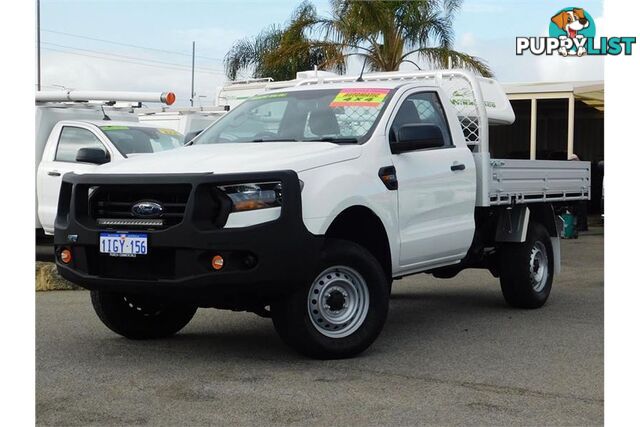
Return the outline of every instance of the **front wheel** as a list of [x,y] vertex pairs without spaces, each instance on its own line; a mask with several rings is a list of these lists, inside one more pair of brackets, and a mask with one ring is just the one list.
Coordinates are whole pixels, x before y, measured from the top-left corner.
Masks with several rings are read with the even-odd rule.
[[553,250],[550,238],[546,228],[539,224],[532,222],[529,226],[525,242],[504,244],[500,252],[500,282],[503,295],[509,305],[520,308],[538,308],[544,305],[550,294],[554,275]]
[[321,359],[334,359],[351,357],[360,353],[370,346],[382,330],[388,311],[389,293],[386,275],[377,260],[363,246],[347,241],[332,239],[327,241],[321,255],[319,266],[311,281],[301,286],[291,294],[271,307],[273,322],[277,332],[286,343],[301,353],[310,357]]
[[116,333],[130,339],[149,339],[166,337],[176,333],[189,323],[198,308],[191,305],[175,303],[167,300],[145,295],[131,295],[98,291],[93,290],[90,295],[94,309],[101,321],[110,329]]

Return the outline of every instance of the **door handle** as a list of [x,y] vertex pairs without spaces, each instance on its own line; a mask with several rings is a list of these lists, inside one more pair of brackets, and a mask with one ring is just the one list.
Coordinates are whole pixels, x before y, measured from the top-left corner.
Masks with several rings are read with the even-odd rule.
[[450,167],[451,171],[460,171],[465,170],[466,167],[465,164],[459,163],[455,163]]
[[47,175],[48,174],[50,176],[57,177],[61,176],[61,173],[57,171],[48,171]]

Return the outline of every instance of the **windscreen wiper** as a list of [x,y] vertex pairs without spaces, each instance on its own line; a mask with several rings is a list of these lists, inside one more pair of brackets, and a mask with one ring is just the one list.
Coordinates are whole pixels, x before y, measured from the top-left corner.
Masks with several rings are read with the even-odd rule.
[[261,139],[256,139],[249,141],[252,142],[294,142],[298,141],[296,139],[286,138],[265,139],[260,138]]
[[339,144],[355,144],[359,143],[357,138],[342,137],[321,137],[323,138],[313,139],[306,139],[303,141],[316,142],[329,142]]

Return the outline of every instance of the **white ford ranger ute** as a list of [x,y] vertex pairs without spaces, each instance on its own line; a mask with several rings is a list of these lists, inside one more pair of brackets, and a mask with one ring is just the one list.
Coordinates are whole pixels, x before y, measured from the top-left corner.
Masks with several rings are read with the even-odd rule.
[[457,70],[432,72],[371,74],[360,77],[308,78],[294,87],[253,96],[209,127],[188,146],[102,167],[94,173],[64,175],[55,226],[56,263],[62,276],[90,290],[96,314],[112,331],[132,339],[161,338],[175,333],[186,325],[199,307],[245,310],[270,317],[281,339],[300,352],[314,358],[339,358],[357,355],[372,344],[385,324],[392,280],[416,273],[429,273],[442,278],[453,277],[464,268],[486,268],[498,277],[506,303],[519,308],[539,308],[546,302],[560,265],[558,224],[551,202],[590,198],[590,167],[588,162],[491,159],[489,152],[489,125],[507,125],[515,119],[509,102],[497,82]]
[[134,156],[176,148],[184,144],[184,136],[169,127],[161,128],[162,123],[140,123],[133,107],[115,106],[116,102],[151,102],[172,105],[176,96],[170,92],[155,93],[149,92],[83,91],[66,90],[62,91],[36,91],[35,143],[36,165],[36,195],[35,228],[38,243],[48,244],[53,233],[62,175],[68,172],[90,173],[106,163],[122,161]]

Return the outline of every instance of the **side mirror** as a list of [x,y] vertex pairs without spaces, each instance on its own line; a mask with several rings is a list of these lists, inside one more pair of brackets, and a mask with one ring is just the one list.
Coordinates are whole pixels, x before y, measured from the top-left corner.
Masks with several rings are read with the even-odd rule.
[[445,145],[444,138],[441,129],[437,126],[429,124],[407,124],[400,127],[397,132],[396,141],[391,144],[391,150],[392,154],[399,154],[405,152],[424,149],[441,147]]
[[107,163],[110,159],[108,154],[102,149],[98,148],[80,148],[77,153],[76,158],[76,162],[89,163],[99,165]]

